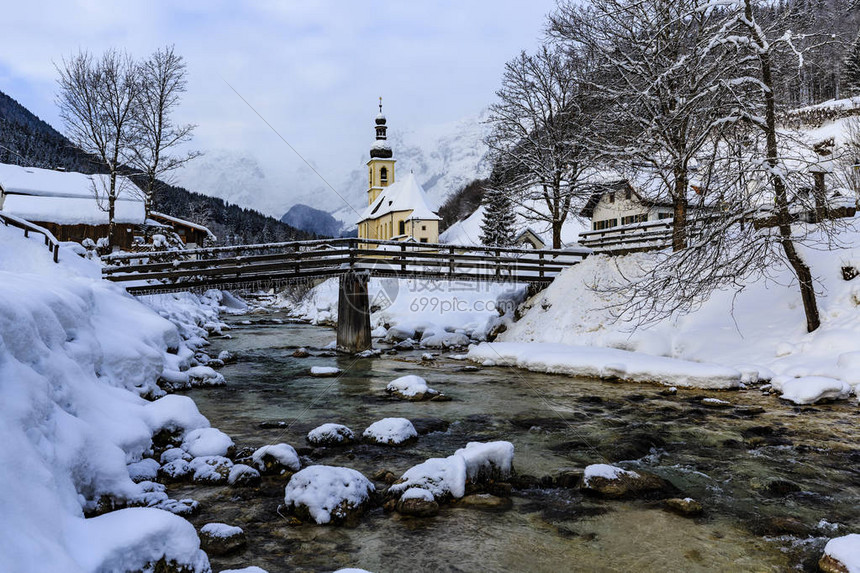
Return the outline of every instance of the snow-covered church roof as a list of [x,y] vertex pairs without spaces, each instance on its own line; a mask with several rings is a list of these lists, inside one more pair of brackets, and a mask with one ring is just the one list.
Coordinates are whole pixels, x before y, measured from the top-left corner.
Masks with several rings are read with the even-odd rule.
[[[31,221],[64,224],[78,224],[99,225],[108,223],[106,192],[109,184],[107,175],[93,175],[20,166],[0,163],[0,188],[3,194],[1,210]],[[115,222],[141,224],[145,222],[145,209],[140,190],[129,178],[117,176],[117,194]]]
[[413,211],[406,219],[411,220],[441,220],[421,185],[416,180],[414,174],[410,173],[405,179],[396,182],[384,188],[379,195],[365,210],[361,215],[360,221],[375,219],[394,212]]

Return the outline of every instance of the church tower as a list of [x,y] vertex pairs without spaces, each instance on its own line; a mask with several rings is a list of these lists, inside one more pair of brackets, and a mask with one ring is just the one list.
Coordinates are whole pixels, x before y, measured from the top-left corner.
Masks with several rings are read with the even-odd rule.
[[390,144],[387,141],[387,130],[386,119],[382,111],[382,98],[379,97],[379,113],[376,117],[375,122],[376,139],[371,147],[368,165],[369,184],[368,195],[368,205],[372,204],[383,189],[395,181],[395,162]]

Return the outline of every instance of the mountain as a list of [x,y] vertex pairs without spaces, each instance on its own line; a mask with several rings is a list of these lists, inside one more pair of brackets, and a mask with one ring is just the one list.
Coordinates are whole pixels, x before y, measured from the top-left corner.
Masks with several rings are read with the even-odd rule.
[[[264,166],[248,154],[224,150],[215,151],[189,165],[178,177],[189,186],[230,202],[241,203],[270,214],[282,213],[293,204],[313,205],[315,209],[330,212],[347,227],[354,227],[358,214],[367,204],[366,164],[373,137],[373,131],[369,129],[366,147],[357,150],[354,162],[345,167],[340,176],[335,175],[330,178],[336,193],[306,166],[291,172],[278,172],[279,166]],[[397,174],[402,175],[412,171],[436,206],[441,205],[447,196],[474,180],[488,176],[490,167],[485,158],[487,150],[483,142],[486,128],[483,114],[459,121],[409,130],[394,118],[389,118],[389,140],[394,151]]]
[[288,212],[281,217],[281,221],[298,229],[322,236],[333,237],[339,237],[343,226],[342,223],[327,212],[301,204],[298,204],[291,207]]
[[[184,188],[161,182],[154,204],[156,210],[206,226],[218,237],[220,244],[275,242],[315,238],[313,234],[300,230],[253,210],[206,195],[191,192]],[[0,162],[51,169],[56,168],[86,173],[96,173],[104,170],[97,159],[84,153],[72,145],[70,141],[48,124],[40,119],[7,94],[0,92]],[[242,169],[241,173],[254,172],[250,169]]]

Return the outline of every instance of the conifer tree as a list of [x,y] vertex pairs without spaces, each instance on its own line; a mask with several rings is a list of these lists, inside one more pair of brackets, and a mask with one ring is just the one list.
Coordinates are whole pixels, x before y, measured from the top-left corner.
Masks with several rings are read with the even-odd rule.
[[849,96],[856,96],[860,95],[860,33],[847,50],[843,66],[845,90]]
[[515,224],[516,218],[511,200],[506,192],[496,187],[486,189],[483,201],[485,208],[484,216],[481,228],[481,243],[489,246],[512,246],[515,236]]

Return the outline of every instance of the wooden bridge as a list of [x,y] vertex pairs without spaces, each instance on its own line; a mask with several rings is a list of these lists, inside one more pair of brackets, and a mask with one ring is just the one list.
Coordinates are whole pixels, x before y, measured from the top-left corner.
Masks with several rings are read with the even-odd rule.
[[279,288],[292,283],[338,276],[340,280],[338,328],[338,348],[354,353],[370,348],[370,314],[367,283],[370,276],[385,278],[547,284],[564,269],[582,261],[588,254],[588,249],[544,250],[464,246],[391,241],[369,241],[352,238],[155,252],[118,254],[103,257],[103,276],[108,280],[125,283],[128,292],[137,295],[183,291],[201,291],[212,288],[233,289],[260,289]]

